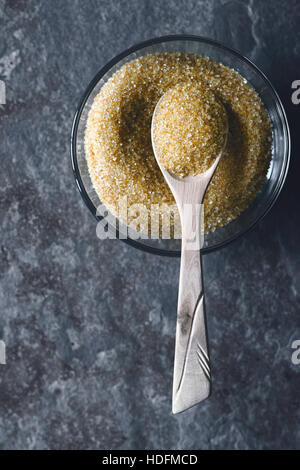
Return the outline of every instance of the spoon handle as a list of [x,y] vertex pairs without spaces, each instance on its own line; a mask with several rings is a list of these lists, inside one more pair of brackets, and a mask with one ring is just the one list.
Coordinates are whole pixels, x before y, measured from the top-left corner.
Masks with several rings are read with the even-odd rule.
[[[210,393],[210,367],[207,347],[205,315],[200,248],[196,249],[192,249],[188,242],[189,235],[186,223],[187,219],[181,215],[182,227],[182,246],[179,287],[175,353],[173,387],[173,413],[178,413],[198,403],[208,397]],[[200,216],[194,215],[193,223],[189,225],[196,227],[196,233],[200,234]],[[195,220],[199,220],[198,224]]]

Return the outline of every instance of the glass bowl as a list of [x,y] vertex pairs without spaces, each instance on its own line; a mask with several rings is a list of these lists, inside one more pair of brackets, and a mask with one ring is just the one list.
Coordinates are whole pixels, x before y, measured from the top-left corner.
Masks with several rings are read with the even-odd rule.
[[[150,53],[178,51],[197,54],[201,56],[207,56],[239,72],[254,88],[260,96],[269,114],[273,128],[273,143],[271,163],[262,189],[251,205],[234,220],[227,225],[204,236],[203,254],[224,246],[246,233],[260,220],[265,216],[275,202],[283,186],[288,169],[290,153],[290,138],[288,125],[283,106],[274,88],[262,72],[250,61],[235,51],[223,45],[212,40],[197,36],[177,35],[157,38],[143,42],[127,50],[113,59],[97,73],[85,92],[75,115],[72,129],[71,144],[71,153],[72,165],[77,185],[85,203],[97,220],[101,220],[101,216],[97,215],[97,209],[101,202],[92,185],[85,157],[84,144],[84,135],[88,114],[94,99],[105,82],[124,64],[136,58]],[[163,255],[174,256],[180,256],[180,240],[146,239],[137,239],[138,234],[131,231],[131,235],[125,239],[120,237],[123,241],[147,252]],[[118,231],[112,221],[110,229],[119,236]]]

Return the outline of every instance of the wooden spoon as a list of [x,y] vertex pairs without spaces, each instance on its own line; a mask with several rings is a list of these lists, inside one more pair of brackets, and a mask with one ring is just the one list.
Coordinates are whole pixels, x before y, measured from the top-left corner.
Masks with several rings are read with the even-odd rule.
[[189,176],[182,178],[177,177],[164,168],[159,150],[155,145],[154,128],[157,111],[164,97],[164,95],[157,104],[153,115],[151,133],[153,150],[157,162],[173,194],[178,207],[181,223],[182,235],[181,258],[179,286],[176,337],[173,384],[173,391],[172,410],[174,414],[184,411],[208,397],[210,393],[210,365],[207,342],[203,284],[201,264],[201,252],[202,242],[201,225],[202,203],[208,186],[222,156],[227,142],[228,126],[225,134],[223,147],[208,170],[196,176]]

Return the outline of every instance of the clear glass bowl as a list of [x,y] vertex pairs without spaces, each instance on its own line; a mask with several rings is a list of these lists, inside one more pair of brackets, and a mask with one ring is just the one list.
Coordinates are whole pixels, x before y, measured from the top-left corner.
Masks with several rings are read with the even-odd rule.
[[[283,186],[288,169],[290,153],[290,138],[288,125],[283,106],[274,88],[262,72],[250,61],[235,51],[223,45],[212,40],[195,36],[177,35],[157,38],[141,43],[127,50],[113,59],[99,71],[87,88],[80,103],[73,122],[71,141],[71,154],[73,170],[78,188],[87,206],[98,221],[97,208],[101,202],[92,185],[85,157],[84,144],[84,135],[88,114],[94,99],[105,82],[124,64],[136,58],[150,53],[179,51],[207,56],[236,70],[254,87],[260,96],[269,114],[273,127],[273,147],[271,163],[262,189],[249,208],[244,211],[238,218],[228,224],[205,236],[203,254],[222,247],[231,242],[250,230],[270,209],[276,200]],[[172,256],[180,256],[180,240],[154,240],[136,239],[138,234],[132,234],[131,238],[122,240],[138,248],[156,254]],[[117,228],[111,227],[115,233]]]

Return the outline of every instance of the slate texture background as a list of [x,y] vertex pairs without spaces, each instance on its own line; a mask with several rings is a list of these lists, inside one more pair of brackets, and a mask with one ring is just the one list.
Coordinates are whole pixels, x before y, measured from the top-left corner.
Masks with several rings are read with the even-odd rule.
[[[300,338],[299,307],[299,139],[298,132],[300,107],[291,103],[291,82],[300,78],[300,1],[140,0],[97,1],[61,0],[51,1],[0,0],[0,78],[6,82],[7,104],[0,107],[0,150],[1,158],[0,191],[1,246],[0,295],[0,336],[7,344],[7,365],[0,365],[0,448],[7,449],[246,449],[300,448],[300,367],[291,363],[292,341]],[[179,416],[171,415],[172,368],[179,260],[158,257],[138,251],[118,241],[98,241],[95,232],[95,222],[84,205],[74,184],[69,157],[69,142],[72,119],[81,94],[94,74],[113,56],[137,42],[156,36],[178,33],[199,34],[219,40],[239,50],[257,63],[272,81],[284,103],[291,126],[293,149],[289,175],[280,199],[269,215],[253,232],[221,251],[206,256],[204,262],[209,334],[214,381],[211,399]]]

